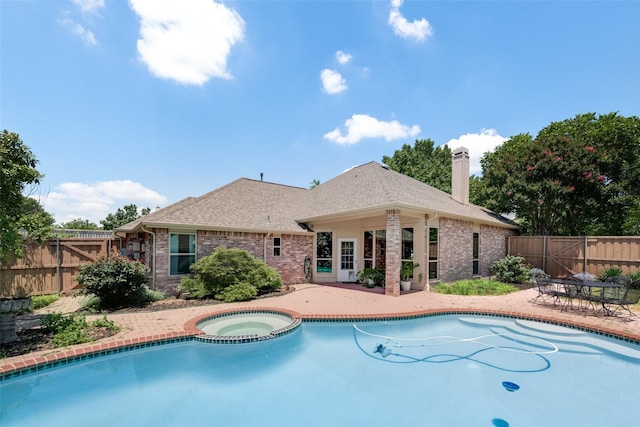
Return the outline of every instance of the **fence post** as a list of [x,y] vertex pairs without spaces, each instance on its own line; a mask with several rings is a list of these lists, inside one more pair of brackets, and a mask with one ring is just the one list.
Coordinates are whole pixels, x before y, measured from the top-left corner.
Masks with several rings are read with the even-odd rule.
[[57,288],[58,294],[60,294],[62,290],[61,278],[60,269],[61,262],[60,257],[60,238],[56,236],[56,274]]
[[542,266],[542,270],[546,272],[546,268],[547,250],[547,237],[545,234],[543,237],[543,247]]
[[584,238],[584,257],[583,272],[585,273],[589,271],[587,269],[588,265],[587,255],[588,241],[588,236],[585,235]]

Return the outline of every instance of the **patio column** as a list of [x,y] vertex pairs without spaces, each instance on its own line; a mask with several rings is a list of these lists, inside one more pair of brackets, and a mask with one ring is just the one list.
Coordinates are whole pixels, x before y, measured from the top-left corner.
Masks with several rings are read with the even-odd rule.
[[424,232],[423,251],[424,255],[421,264],[423,268],[424,273],[422,282],[420,284],[420,288],[428,291],[430,290],[429,273],[429,262],[430,250],[429,243],[430,245],[429,224],[429,220],[430,218],[428,214],[425,214],[424,225]]
[[389,209],[386,214],[386,244],[385,267],[385,295],[400,296],[400,279],[401,257],[401,237],[400,210],[396,209]]

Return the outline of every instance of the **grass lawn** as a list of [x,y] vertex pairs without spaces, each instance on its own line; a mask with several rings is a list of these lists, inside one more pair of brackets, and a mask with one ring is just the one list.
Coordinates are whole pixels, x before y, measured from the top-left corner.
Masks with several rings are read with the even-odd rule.
[[438,284],[432,289],[436,292],[445,294],[466,295],[502,295],[521,290],[516,286],[493,280],[487,279],[471,279],[469,280],[462,280],[451,283]]

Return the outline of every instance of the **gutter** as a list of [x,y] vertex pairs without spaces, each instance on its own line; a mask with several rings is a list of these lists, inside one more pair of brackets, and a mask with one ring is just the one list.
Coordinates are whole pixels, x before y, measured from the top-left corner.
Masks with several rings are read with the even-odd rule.
[[157,263],[156,256],[156,236],[155,232],[145,228],[144,224],[141,228],[142,231],[146,233],[151,234],[152,238],[152,245],[153,249],[152,260],[152,289],[156,291],[156,261]]

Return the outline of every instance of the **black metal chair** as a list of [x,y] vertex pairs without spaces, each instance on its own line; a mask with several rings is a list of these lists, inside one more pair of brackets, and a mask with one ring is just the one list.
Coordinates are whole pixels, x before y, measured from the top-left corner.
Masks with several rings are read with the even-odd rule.
[[[615,315],[618,309],[623,309],[627,311],[630,316],[638,317],[639,316],[628,307],[637,304],[640,300],[640,280],[632,281],[628,278],[624,281],[628,284],[623,288],[605,288],[601,299],[603,310],[606,316],[610,316]],[[611,289],[611,292],[607,292],[607,289]],[[613,292],[614,290],[619,292]]]
[[529,301],[534,305],[538,299],[542,299],[543,302],[546,302],[547,298],[553,298],[552,286],[549,280],[549,275],[545,273],[542,269],[533,268],[530,273],[532,288],[539,293],[532,299]]

